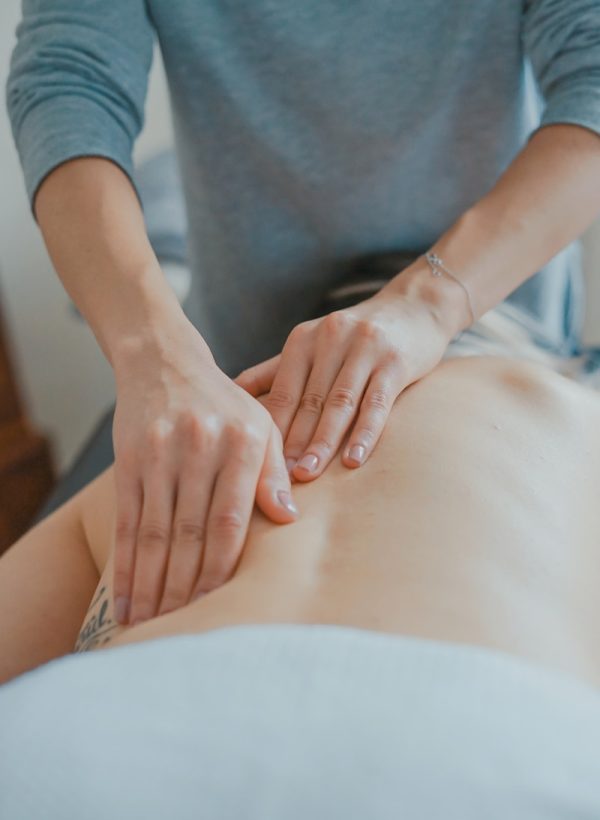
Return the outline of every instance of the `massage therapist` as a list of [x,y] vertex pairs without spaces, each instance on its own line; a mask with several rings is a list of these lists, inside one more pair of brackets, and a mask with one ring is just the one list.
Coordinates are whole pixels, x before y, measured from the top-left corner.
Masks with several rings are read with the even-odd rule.
[[[59,276],[91,327],[114,372],[118,395],[113,430],[117,490],[115,600],[119,621],[132,623],[176,608],[222,584],[236,567],[255,500],[268,519],[283,524],[297,519],[289,480],[311,481],[325,470],[343,440],[342,461],[347,468],[361,467],[376,446],[394,402],[406,387],[436,366],[451,338],[527,280],[530,309],[560,347],[566,329],[546,305],[566,300],[581,272],[575,241],[600,211],[600,0],[255,0],[251,2],[182,0],[24,0],[7,86],[7,105],[31,207]],[[163,54],[188,217],[192,288],[183,310],[166,282],[146,235],[137,189],[132,180],[132,146],[141,129],[155,37]],[[306,321],[348,261],[367,253],[419,248],[425,254],[373,297],[352,308]]]

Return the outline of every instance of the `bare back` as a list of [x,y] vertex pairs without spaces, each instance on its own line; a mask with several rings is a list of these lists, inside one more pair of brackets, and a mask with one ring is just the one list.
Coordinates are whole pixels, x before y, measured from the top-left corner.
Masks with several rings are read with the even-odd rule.
[[[492,647],[563,669],[600,685],[600,543],[600,507],[596,498],[600,475],[600,399],[595,393],[539,365],[492,357],[449,359],[399,397],[377,450],[361,469],[350,471],[337,459],[316,482],[294,486],[294,497],[302,513],[298,523],[276,526],[255,509],[241,562],[232,581],[182,609],[128,629],[112,628],[108,646],[243,623],[330,623]],[[89,543],[104,570],[98,591],[105,590],[104,620],[112,618],[111,572],[108,534],[115,501],[104,492],[105,501],[86,513]],[[97,616],[104,597],[97,594],[86,623]]]

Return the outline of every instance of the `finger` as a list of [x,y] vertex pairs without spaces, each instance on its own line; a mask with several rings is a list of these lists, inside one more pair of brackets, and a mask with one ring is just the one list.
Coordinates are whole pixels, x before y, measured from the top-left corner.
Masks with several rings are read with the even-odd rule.
[[254,503],[257,483],[264,454],[264,447],[258,439],[251,440],[238,431],[229,435],[226,443],[227,449],[221,470],[217,474],[207,519],[206,540],[200,572],[192,595],[204,594],[218,587],[228,580],[235,568],[243,547]]
[[293,469],[296,478],[309,473],[317,466],[317,458],[313,453],[304,455],[307,446],[312,439],[322,416],[327,398],[344,363],[346,352],[343,334],[344,325],[340,326],[344,319],[332,314],[323,320],[322,329],[319,335],[314,363],[296,413],[285,439],[284,450],[287,460],[293,460],[297,462]]
[[398,396],[407,385],[407,381],[399,372],[398,367],[387,367],[374,371],[361,402],[359,414],[343,453],[342,460],[346,467],[355,468],[363,465],[373,451],[383,431],[394,403]]
[[[289,476],[291,482],[293,483],[294,479],[292,471],[296,463],[296,459],[289,458],[291,459],[284,459],[284,463]],[[268,394],[264,394],[257,397],[257,401],[263,405],[264,408],[268,410],[267,402]],[[275,425],[275,429],[279,434],[279,438],[281,442],[281,433]],[[280,450],[283,457],[283,444],[281,443]],[[270,514],[269,517],[273,517]]]
[[178,609],[189,602],[202,564],[203,551],[206,539],[206,521],[214,487],[216,470],[212,464],[207,463],[208,455],[193,450],[188,455],[182,466],[178,482],[177,498],[173,520],[171,544],[163,592],[158,612],[161,614]]
[[281,353],[273,357],[241,372],[233,381],[240,386],[255,398],[261,394],[266,393],[270,390],[281,359]]
[[362,348],[357,346],[342,367],[327,396],[322,415],[310,441],[293,472],[294,477],[303,481],[312,480],[320,475],[338,451],[340,445],[352,422],[357,416],[362,398],[373,369],[372,357]]
[[142,507],[142,484],[132,476],[132,469],[125,469],[115,462],[115,486],[116,508],[115,541],[113,579],[113,588],[115,615],[116,620],[122,624],[128,623],[135,562],[136,536]]
[[[251,452],[243,456],[239,452],[235,458],[230,456],[219,475],[215,486],[208,523],[206,547],[200,575],[193,595],[206,593],[228,580],[234,572],[244,545],[257,491],[257,484],[259,477],[267,482],[271,479],[273,486],[269,489],[261,488],[261,508],[279,523],[288,523],[296,518],[297,512],[291,501],[289,478],[283,462],[282,443],[277,428],[273,424],[267,452],[256,460],[256,454]],[[278,457],[278,491],[275,485],[273,463]],[[274,498],[265,504],[264,494],[270,491]]]
[[284,461],[282,438],[279,430],[273,423],[265,458],[261,471],[257,487],[256,498],[257,505],[266,516],[275,523],[283,524],[292,522],[298,517],[299,513],[292,496],[291,490],[290,477]]
[[284,440],[300,403],[310,371],[312,363],[312,357],[313,333],[312,326],[303,324],[295,327],[290,334],[282,351],[278,369],[269,391],[264,400],[264,404],[280,431]]
[[156,614],[161,596],[169,549],[172,517],[175,500],[175,482],[173,476],[159,464],[155,464],[149,476],[144,480],[142,513],[136,543],[135,565],[130,617],[131,624],[151,618]]

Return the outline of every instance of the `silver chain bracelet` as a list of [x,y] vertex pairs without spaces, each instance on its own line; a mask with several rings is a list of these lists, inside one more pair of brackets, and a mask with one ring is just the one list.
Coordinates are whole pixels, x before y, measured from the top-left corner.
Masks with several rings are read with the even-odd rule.
[[465,293],[468,303],[471,315],[472,323],[475,323],[475,313],[469,291],[465,285],[453,272],[448,269],[441,258],[436,254],[432,252],[426,252],[425,257],[429,265],[434,276],[441,276],[443,271],[459,284]]

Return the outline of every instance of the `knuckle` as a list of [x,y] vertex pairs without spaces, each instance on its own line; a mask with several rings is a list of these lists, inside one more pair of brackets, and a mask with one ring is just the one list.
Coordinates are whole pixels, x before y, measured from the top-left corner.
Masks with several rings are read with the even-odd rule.
[[132,540],[136,532],[136,526],[134,521],[129,518],[122,518],[117,520],[115,530],[116,539],[117,543]]
[[141,524],[139,531],[138,538],[141,545],[145,548],[159,547],[166,545],[169,535],[169,528],[164,524],[160,522],[146,522]]
[[333,311],[325,316],[322,321],[322,328],[329,334],[336,335],[348,328],[352,322],[348,315],[341,311]]
[[328,398],[328,403],[334,407],[344,410],[353,410],[356,405],[356,397],[352,389],[339,387],[332,390]]
[[388,394],[383,389],[377,389],[370,392],[365,398],[365,404],[368,409],[383,412],[387,411],[389,406],[389,401]]
[[243,523],[242,517],[239,510],[233,508],[218,511],[214,515],[213,520],[213,524],[218,533],[228,536],[233,536],[237,537],[242,531]]
[[311,325],[307,322],[303,322],[293,327],[288,336],[288,341],[292,344],[299,341],[303,342],[310,333],[311,329]]
[[172,429],[172,425],[168,420],[160,418],[153,421],[147,426],[147,438],[150,443],[154,443],[161,446],[168,438]]
[[[253,455],[263,451],[265,446],[265,440],[264,433],[254,424],[245,426],[243,435],[244,439],[244,448],[251,451]],[[265,419],[270,425],[271,419],[265,410]]]
[[393,371],[397,372],[401,371],[403,373],[406,368],[406,358],[405,354],[402,350],[395,348],[391,348],[385,355],[383,363],[385,366],[389,366]]
[[265,399],[265,402],[268,407],[279,409],[286,409],[294,406],[295,402],[294,396],[288,391],[281,389],[277,389],[269,392]]
[[253,452],[259,449],[261,441],[259,432],[254,424],[248,423],[239,423],[235,424],[231,424],[226,428],[226,432],[230,446],[242,451],[249,451]]
[[207,437],[201,419],[194,413],[190,411],[186,411],[179,417],[177,425],[179,433],[184,437],[187,447],[195,451],[201,450]]
[[178,543],[198,545],[203,543],[205,539],[205,528],[200,521],[183,518],[176,521],[174,527],[174,533],[175,539]]
[[203,439],[206,443],[213,443],[213,444],[219,440],[223,431],[223,416],[219,413],[209,413],[201,419]]
[[300,409],[311,414],[321,414],[323,410],[324,404],[323,396],[313,391],[304,393],[300,402]]
[[383,340],[385,335],[381,327],[380,327],[374,322],[366,320],[362,320],[358,322],[356,330],[361,339],[365,341],[371,341],[377,343]]

